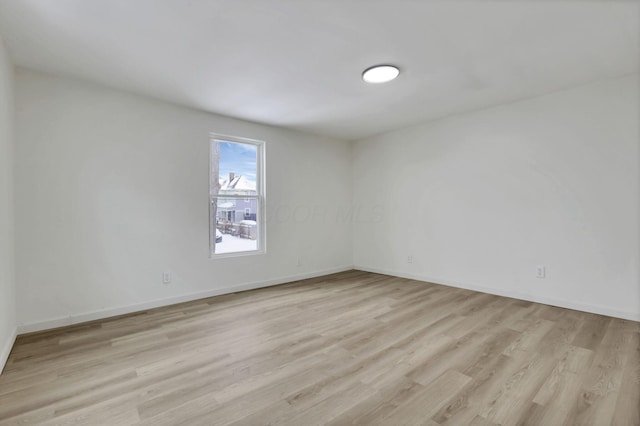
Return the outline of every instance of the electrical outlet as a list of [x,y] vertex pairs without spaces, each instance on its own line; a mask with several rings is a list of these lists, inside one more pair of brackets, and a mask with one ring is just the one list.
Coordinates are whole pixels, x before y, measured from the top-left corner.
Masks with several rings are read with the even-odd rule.
[[162,275],[162,280],[164,284],[168,284],[171,283],[172,278],[171,273],[170,271],[164,271]]
[[539,278],[545,278],[546,276],[546,267],[543,265],[538,265],[536,268],[536,277]]
[[414,260],[413,255],[408,255],[407,259],[407,263],[412,264]]
[[302,267],[302,261],[301,257],[298,257],[297,260],[296,266],[300,267],[301,265]]

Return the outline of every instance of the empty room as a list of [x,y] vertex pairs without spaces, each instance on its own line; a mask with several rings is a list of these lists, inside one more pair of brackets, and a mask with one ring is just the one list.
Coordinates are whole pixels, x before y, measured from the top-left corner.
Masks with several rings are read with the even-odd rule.
[[499,425],[640,426],[640,1],[227,0],[0,0],[0,425],[356,425],[495,426]]

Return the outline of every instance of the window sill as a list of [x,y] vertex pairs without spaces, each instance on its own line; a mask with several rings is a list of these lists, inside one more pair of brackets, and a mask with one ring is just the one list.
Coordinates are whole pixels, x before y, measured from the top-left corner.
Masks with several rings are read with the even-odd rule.
[[210,254],[209,259],[213,260],[230,258],[252,256],[266,254],[266,250],[254,250],[256,251],[234,252],[218,254]]

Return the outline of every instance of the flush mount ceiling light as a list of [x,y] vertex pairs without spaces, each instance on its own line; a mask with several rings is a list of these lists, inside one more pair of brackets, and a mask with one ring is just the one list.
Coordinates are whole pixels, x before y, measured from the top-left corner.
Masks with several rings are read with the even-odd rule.
[[398,76],[400,71],[396,66],[390,65],[377,65],[366,69],[362,74],[362,78],[365,82],[374,84],[379,83],[384,83],[390,81],[394,79]]

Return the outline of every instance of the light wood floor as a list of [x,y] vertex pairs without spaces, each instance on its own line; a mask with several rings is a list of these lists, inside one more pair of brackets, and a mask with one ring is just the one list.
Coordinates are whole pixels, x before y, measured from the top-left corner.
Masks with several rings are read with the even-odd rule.
[[397,425],[407,424],[436,425],[640,425],[640,323],[387,276],[353,271],[321,278],[197,301],[67,328],[19,337],[0,381],[0,424],[175,425],[256,425],[277,424],[300,425],[328,424]]

